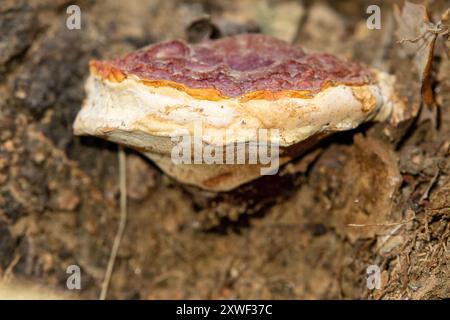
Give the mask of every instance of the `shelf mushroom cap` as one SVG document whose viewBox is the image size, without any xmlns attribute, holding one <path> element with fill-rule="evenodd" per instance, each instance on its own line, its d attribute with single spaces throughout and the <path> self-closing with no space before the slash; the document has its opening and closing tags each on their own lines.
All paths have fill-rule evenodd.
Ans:
<svg viewBox="0 0 450 320">
<path fill-rule="evenodd" d="M 159 43 L 145 47 L 116 60 L 104 61 L 94 60 L 90 62 L 90 75 L 86 83 L 87 96 L 74 124 L 74 134 L 96 136 L 137 149 L 155 162 L 165 172 L 182 182 L 213 191 L 227 191 L 259 177 L 262 164 L 186 163 L 176 164 L 171 157 L 176 143 L 173 138 L 181 132 L 195 134 L 199 125 L 201 130 L 200 142 L 201 146 L 224 147 L 230 145 L 258 143 L 261 130 L 276 130 L 276 134 L 268 134 L 265 141 L 279 147 L 279 161 L 280 165 L 305 152 L 310 145 L 324 136 L 337 131 L 350 130 L 367 121 L 382 121 L 389 117 L 393 108 L 393 77 L 385 73 L 366 68 L 357 63 L 344 61 L 330 54 L 310 53 L 288 43 L 266 35 L 246 34 L 190 45 L 178 40 Z"/>
</svg>

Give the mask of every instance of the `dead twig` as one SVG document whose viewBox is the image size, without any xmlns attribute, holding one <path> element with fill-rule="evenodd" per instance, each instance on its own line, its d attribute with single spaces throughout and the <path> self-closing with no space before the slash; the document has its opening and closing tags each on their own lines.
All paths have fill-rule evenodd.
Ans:
<svg viewBox="0 0 450 320">
<path fill-rule="evenodd" d="M 4 281 L 6 282 L 10 280 L 12 276 L 12 272 L 14 268 L 20 260 L 21 256 L 20 254 L 16 253 L 14 256 L 14 257 L 10 263 L 9 263 L 4 272 L 2 276 L 2 281 Z"/>
<path fill-rule="evenodd" d="M 123 147 L 119 145 L 118 153 L 119 163 L 119 175 L 120 197 L 120 219 L 117 233 L 116 234 L 106 270 L 104 281 L 103 280 L 101 291 L 99 298 L 101 300 L 105 300 L 107 294 L 110 281 L 114 267 L 115 262 L 118 250 L 122 239 L 126 224 L 127 216 L 127 206 L 126 199 L 127 201 L 126 178 L 126 156 Z"/>
<path fill-rule="evenodd" d="M 354 227 L 384 227 L 395 226 L 399 225 L 406 224 L 413 221 L 416 217 L 412 217 L 412 218 L 398 222 L 390 223 L 383 223 L 365 224 L 347 224 L 347 226 Z"/>
<path fill-rule="evenodd" d="M 439 177 L 440 173 L 440 169 L 438 167 L 435 174 L 436 175 L 434 175 L 421 197 L 419 201 L 419 203 L 423 203 L 424 201 L 428 199 L 430 192 L 433 187 L 436 183 Z"/>
</svg>

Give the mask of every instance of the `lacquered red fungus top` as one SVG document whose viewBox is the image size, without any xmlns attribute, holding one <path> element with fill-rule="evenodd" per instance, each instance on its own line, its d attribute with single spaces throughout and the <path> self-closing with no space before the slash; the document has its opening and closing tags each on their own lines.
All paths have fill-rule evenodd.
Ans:
<svg viewBox="0 0 450 320">
<path fill-rule="evenodd" d="M 131 53 L 122 58 L 107 62 L 94 61 L 95 69 L 105 77 L 105 69 L 108 69 L 109 77 L 113 74 L 113 79 L 120 81 L 128 75 L 135 75 L 142 80 L 155 81 L 168 81 L 179 84 L 191 89 L 216 89 L 221 96 L 236 97 L 257 91 L 276 92 L 289 90 L 306 91 L 316 93 L 326 86 L 339 84 L 358 85 L 366 84 L 370 78 L 370 71 L 357 63 L 344 61 L 330 54 L 318 53 L 306 53 L 300 48 L 270 36 L 258 34 L 244 34 L 192 45 L 176 40 L 164 42 L 148 46 Z"/>
</svg>

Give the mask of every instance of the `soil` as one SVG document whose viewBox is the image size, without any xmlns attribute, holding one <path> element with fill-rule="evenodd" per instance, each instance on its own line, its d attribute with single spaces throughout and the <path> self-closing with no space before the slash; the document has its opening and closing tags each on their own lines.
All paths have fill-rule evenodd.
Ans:
<svg viewBox="0 0 450 320">
<path fill-rule="evenodd" d="M 117 146 L 96 138 L 73 136 L 72 124 L 84 98 L 84 84 L 90 59 L 111 59 L 148 44 L 175 38 L 193 42 L 244 32 L 261 32 L 273 35 L 313 51 L 326 52 L 395 74 L 398 80 L 397 90 L 407 104 L 407 111 L 400 122 L 372 124 L 328 137 L 305 156 L 283 167 L 275 181 L 261 180 L 232 193 L 212 194 L 182 185 L 165 175 L 150 161 L 127 149 L 128 216 L 126 229 L 118 254 L 107 297 L 115 299 L 217 299 L 230 298 L 253 299 L 450 299 L 450 60 L 444 36 L 438 38 L 432 60 L 432 86 L 441 115 L 438 129 L 421 104 L 419 74 L 412 56 L 404 53 L 395 35 L 397 28 L 393 12 L 393 1 L 211 1 L 142 0 L 76 1 L 81 10 L 81 30 L 66 28 L 67 8 L 73 0 L 0 1 L 0 270 L 0 296 L 9 295 L 3 286 L 38 287 L 58 296 L 93 299 L 98 298 L 119 220 L 119 196 Z M 382 29 L 369 30 L 366 24 L 366 7 L 374 4 L 381 6 Z M 67 268 L 77 264 L 82 271 L 81 290 L 66 290 Z M 427 5 L 432 21 L 439 21 L 449 2 L 436 0 Z M 381 277 L 380 289 L 368 289 L 367 268 L 374 265 L 379 268 Z"/>
</svg>

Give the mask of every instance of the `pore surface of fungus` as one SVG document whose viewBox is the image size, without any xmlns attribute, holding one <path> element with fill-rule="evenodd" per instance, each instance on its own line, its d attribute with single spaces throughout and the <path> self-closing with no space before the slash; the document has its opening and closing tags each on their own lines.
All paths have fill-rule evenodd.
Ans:
<svg viewBox="0 0 450 320">
<path fill-rule="evenodd" d="M 148 46 L 113 61 L 90 61 L 90 76 L 86 82 L 87 97 L 74 125 L 74 133 L 97 136 L 138 149 L 158 164 L 165 172 L 183 182 L 214 191 L 230 190 L 259 176 L 261 164 L 202 163 L 192 164 L 186 163 L 176 164 L 171 157 L 177 142 L 172 137 L 187 133 L 194 135 L 199 126 L 201 134 L 199 138 L 201 146 L 218 147 L 237 143 L 252 144 L 261 142 L 259 129 L 277 130 L 277 134 L 268 134 L 265 140 L 279 147 L 279 164 L 283 164 L 304 151 L 320 138 L 332 132 L 352 129 L 366 121 L 387 119 L 393 107 L 392 77 L 354 62 L 346 62 L 330 54 L 310 53 L 270 36 L 246 34 L 192 45 L 176 40 Z"/>
</svg>

